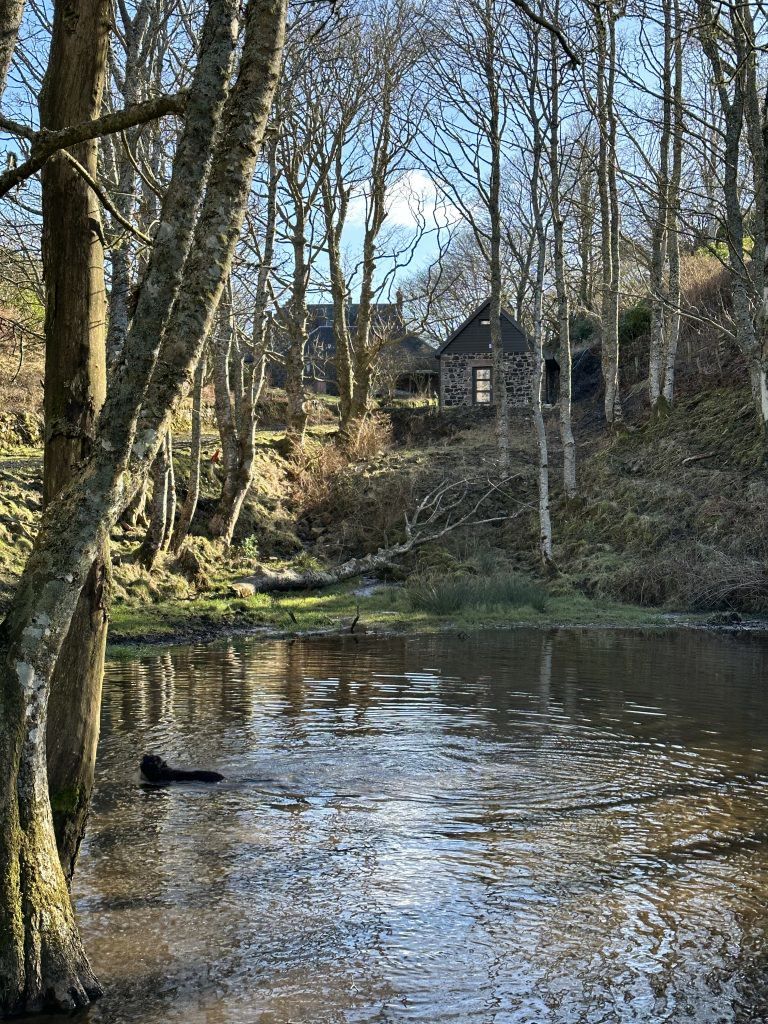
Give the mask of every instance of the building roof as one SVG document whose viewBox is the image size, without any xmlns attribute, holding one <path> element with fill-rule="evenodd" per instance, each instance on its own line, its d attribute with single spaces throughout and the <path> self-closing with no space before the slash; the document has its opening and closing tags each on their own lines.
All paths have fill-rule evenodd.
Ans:
<svg viewBox="0 0 768 1024">
<path fill-rule="evenodd" d="M 438 358 L 455 342 L 459 342 L 460 348 L 466 352 L 482 351 L 491 347 L 489 325 L 480 323 L 489 317 L 490 297 L 481 303 L 449 337 L 436 353 Z M 532 348 L 531 339 L 507 310 L 501 307 L 502 338 L 503 350 L 507 352 L 525 352 Z"/>
<path fill-rule="evenodd" d="M 400 330 L 404 330 L 402 314 L 397 303 L 373 303 L 371 313 L 372 322 L 377 325 L 390 324 Z M 334 321 L 334 307 L 332 303 L 307 304 L 310 323 L 315 325 L 315 329 L 324 326 L 331 326 Z M 356 328 L 359 311 L 359 303 L 346 303 L 347 322 L 350 328 Z"/>
<path fill-rule="evenodd" d="M 393 336 L 392 340 L 386 347 L 390 353 L 405 361 L 409 367 L 416 368 L 417 364 L 426 372 L 433 372 L 431 361 L 435 354 L 434 347 L 417 335 L 406 331 L 401 312 L 396 303 L 378 303 L 373 305 L 372 320 L 374 326 L 391 328 Z M 326 358 L 335 355 L 336 341 L 333 327 L 334 317 L 334 308 L 332 304 L 308 304 L 309 321 L 308 344 L 316 353 L 322 350 Z M 346 306 L 348 325 L 354 337 L 358 317 L 359 304 L 353 303 Z"/>
</svg>

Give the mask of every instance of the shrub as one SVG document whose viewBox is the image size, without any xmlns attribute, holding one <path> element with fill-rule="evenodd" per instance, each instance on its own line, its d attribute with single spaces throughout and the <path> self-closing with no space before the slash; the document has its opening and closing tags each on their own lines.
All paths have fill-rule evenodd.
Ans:
<svg viewBox="0 0 768 1024">
<path fill-rule="evenodd" d="M 620 344 L 630 344 L 643 336 L 648 334 L 650 330 L 650 309 L 643 300 L 621 312 L 619 326 Z"/>
<path fill-rule="evenodd" d="M 369 415 L 357 423 L 352 425 L 346 445 L 347 454 L 352 461 L 361 461 L 368 460 L 378 455 L 391 444 L 392 436 L 391 424 L 387 416 L 381 415 Z"/>
</svg>

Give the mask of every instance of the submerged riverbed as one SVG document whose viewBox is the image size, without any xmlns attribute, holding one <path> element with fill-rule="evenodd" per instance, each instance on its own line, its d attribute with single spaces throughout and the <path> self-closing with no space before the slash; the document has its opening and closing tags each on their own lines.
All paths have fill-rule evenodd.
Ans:
<svg viewBox="0 0 768 1024">
<path fill-rule="evenodd" d="M 74 889 L 85 942 L 108 995 L 86 1017 L 92 1024 L 323 1024 L 327 1022 L 464 1022 L 586 1024 L 757 1022 L 768 1016 L 768 641 L 682 632 L 518 631 L 476 635 L 257 642 L 178 649 L 108 664 L 95 806 Z M 218 787 L 141 788 L 136 767 L 144 751 L 162 753 L 172 764 L 219 769 L 228 780 Z"/>
</svg>

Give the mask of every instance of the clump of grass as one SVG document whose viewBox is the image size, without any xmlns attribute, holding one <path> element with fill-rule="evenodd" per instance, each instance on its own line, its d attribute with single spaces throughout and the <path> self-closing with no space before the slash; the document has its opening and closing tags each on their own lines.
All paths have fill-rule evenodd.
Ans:
<svg viewBox="0 0 768 1024">
<path fill-rule="evenodd" d="M 439 615 L 450 615 L 466 609 L 487 609 L 529 607 L 543 613 L 549 604 L 549 595 L 543 587 L 527 577 L 513 573 L 498 573 L 486 576 L 454 575 L 443 575 L 430 573 L 416 575 L 410 578 L 405 588 L 411 609 Z"/>
</svg>

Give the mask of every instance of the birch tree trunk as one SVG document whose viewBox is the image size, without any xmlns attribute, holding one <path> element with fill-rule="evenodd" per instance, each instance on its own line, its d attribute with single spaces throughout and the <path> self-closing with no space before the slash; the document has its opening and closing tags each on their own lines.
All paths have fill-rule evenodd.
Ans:
<svg viewBox="0 0 768 1024">
<path fill-rule="evenodd" d="M 175 486 L 172 453 L 172 439 L 170 430 L 168 430 L 154 461 L 151 472 L 152 486 L 152 496 L 149 504 L 150 514 L 147 531 L 137 554 L 137 560 L 148 570 L 152 569 L 161 553 L 167 550 L 174 526 L 175 506 Z"/>
<path fill-rule="evenodd" d="M 489 313 L 492 356 L 496 438 L 500 471 L 503 475 L 508 471 L 510 462 L 509 407 L 501 326 L 501 293 L 502 289 L 500 188 L 501 184 L 501 130 L 496 42 L 493 24 L 493 9 L 491 0 L 486 0 L 487 36 L 484 49 L 484 71 L 489 103 L 489 126 L 488 141 L 490 152 L 490 171 L 488 211 L 490 218 L 489 262 L 490 284 L 490 300 Z"/>
<path fill-rule="evenodd" d="M 187 536 L 195 515 L 200 492 L 202 440 L 202 399 L 207 363 L 205 352 L 203 352 L 196 367 L 193 384 L 193 399 L 191 423 L 190 458 L 190 472 L 185 500 L 179 511 L 171 541 L 171 550 L 178 552 Z"/>
<path fill-rule="evenodd" d="M 604 405 L 606 421 L 612 427 L 618 424 L 622 418 L 619 384 L 619 342 L 618 325 L 620 282 L 620 217 L 616 176 L 617 166 L 616 142 L 617 132 L 615 105 L 616 55 L 616 14 L 610 5 L 595 4 L 593 8 L 596 32 L 597 79 L 596 84 L 599 149 L 598 187 L 600 202 L 602 278 L 601 318 L 602 364 L 605 389 Z"/>
<path fill-rule="evenodd" d="M 576 448 L 572 427 L 571 413 L 572 407 L 572 362 L 569 297 L 566 276 L 564 244 L 564 221 L 560 201 L 560 109 L 559 105 L 560 69 L 558 60 L 559 44 L 555 34 L 550 33 L 550 133 L 549 144 L 550 206 L 553 234 L 553 250 L 557 304 L 557 315 L 560 367 L 559 413 L 560 434 L 563 452 L 563 481 L 565 494 L 568 499 L 575 497 L 577 492 L 576 467 Z M 554 19 L 559 19 L 559 4 L 555 4 Z M 539 407 L 541 403 L 541 379 L 538 388 Z M 538 374 L 543 374 L 543 361 Z"/>
<path fill-rule="evenodd" d="M 577 167 L 578 212 L 579 289 L 578 294 L 580 308 L 593 313 L 595 308 L 594 295 L 593 238 L 595 222 L 595 159 L 596 155 L 591 134 L 587 132 L 580 145 Z"/>
<path fill-rule="evenodd" d="M 63 153 L 49 159 L 41 173 L 43 221 L 43 264 L 46 289 L 45 339 L 46 343 L 44 404 L 45 424 L 43 500 L 47 506 L 63 488 L 92 449 L 97 417 L 106 394 L 105 337 L 106 307 L 103 238 L 98 198 Z M 49 792 L 59 853 L 67 882 L 71 879 L 85 827 L 92 788 L 99 727 L 102 677 L 107 628 L 107 588 L 109 584 L 109 547 L 106 539 L 90 570 L 52 676 L 48 713 L 47 762 Z M 106 73 L 106 59 L 111 8 L 108 0 L 84 0 L 73 23 L 67 3 L 56 2 L 48 70 L 40 98 L 41 127 L 55 131 L 99 116 Z M 99 143 L 94 139 L 72 148 L 72 155 L 96 178 Z"/>
<path fill-rule="evenodd" d="M 163 209 L 163 229 L 159 232 L 115 383 L 104 408 L 92 454 L 70 483 L 45 510 L 36 542 L 0 632 L 2 656 L 0 683 L 0 1013 L 33 1012 L 44 1008 L 71 1009 L 84 1005 L 100 991 L 84 954 L 56 848 L 46 781 L 45 738 L 48 696 L 56 661 L 86 579 L 100 547 L 164 439 L 172 415 L 199 355 L 225 280 L 242 222 L 253 170 L 278 78 L 286 12 L 282 0 L 253 0 L 246 10 L 246 36 L 239 75 L 230 99 L 212 163 L 208 160 L 227 85 L 235 43 L 236 5 L 226 0 L 212 0 L 203 33 L 197 70 L 187 106 L 187 120 Z M 193 218 L 209 165 L 208 186 L 197 226 Z"/>
<path fill-rule="evenodd" d="M 126 237 L 111 250 L 111 282 L 107 339 L 108 366 L 114 365 L 119 358 L 129 327 L 129 302 L 131 287 L 131 241 Z M 151 8 L 153 0 L 141 0 L 132 19 L 125 17 L 123 27 L 126 51 L 125 66 L 121 93 L 126 107 L 146 98 L 146 69 L 142 63 L 148 33 L 152 27 Z M 136 174 L 130 154 L 125 151 L 128 146 L 134 146 L 140 131 L 134 128 L 125 133 L 123 145 L 118 147 L 116 159 L 117 187 L 113 202 L 119 214 L 130 222 L 134 210 Z M 116 220 L 112 228 L 119 232 L 121 227 Z"/>
<path fill-rule="evenodd" d="M 253 481 L 255 454 L 256 415 L 265 379 L 270 320 L 268 310 L 276 234 L 278 177 L 276 158 L 276 147 L 273 142 L 268 148 L 268 180 L 265 230 L 263 252 L 258 274 L 253 313 L 253 328 L 250 349 L 250 360 L 244 368 L 241 360 L 241 394 L 236 406 L 234 421 L 237 436 L 236 459 L 226 467 L 224 484 L 217 509 L 209 524 L 210 536 L 223 538 L 226 544 L 230 544 L 246 497 Z"/>
<path fill-rule="evenodd" d="M 664 35 L 662 69 L 662 126 L 659 141 L 659 169 L 656 179 L 656 215 L 652 233 L 650 279 L 651 301 L 651 313 L 648 386 L 650 403 L 653 411 L 657 411 L 663 388 L 663 365 L 665 357 L 665 341 L 668 306 L 667 281 L 670 208 L 669 154 L 672 129 L 672 60 L 673 34 L 671 0 L 663 0 Z"/>
<path fill-rule="evenodd" d="M 353 348 L 352 395 L 348 418 L 341 423 L 345 431 L 354 420 L 362 419 L 368 412 L 374 364 L 383 342 L 374 340 L 373 323 L 374 277 L 377 265 L 377 241 L 387 216 L 386 199 L 393 153 L 392 126 L 392 76 L 387 73 L 382 89 L 378 124 L 371 170 L 371 186 L 364 233 L 360 295 Z"/>
<path fill-rule="evenodd" d="M 238 443 L 236 422 L 232 399 L 232 387 L 230 379 L 230 361 L 232 356 L 234 333 L 231 282 L 227 282 L 218 311 L 217 322 L 211 341 L 215 414 L 221 442 L 222 462 L 225 478 L 236 468 L 238 459 Z"/>
<path fill-rule="evenodd" d="M 672 166 L 669 193 L 669 223 L 668 246 L 669 276 L 662 396 L 668 407 L 673 404 L 676 359 L 680 333 L 682 296 L 680 266 L 681 255 L 680 248 L 680 197 L 684 133 L 683 114 L 683 27 L 681 19 L 679 0 L 673 0 L 673 30 L 674 34 L 673 51 L 674 74 L 672 128 Z"/>
<path fill-rule="evenodd" d="M 295 212 L 296 217 L 292 238 L 294 261 L 293 281 L 287 325 L 288 331 L 288 347 L 285 358 L 285 387 L 287 403 L 286 423 L 287 433 L 297 444 L 302 445 L 307 422 L 306 398 L 304 383 L 308 313 L 306 301 L 308 270 L 305 258 L 306 234 L 303 208 L 298 207 Z"/>
<path fill-rule="evenodd" d="M 540 112 L 537 103 L 540 67 L 540 47 L 538 31 L 534 30 L 531 37 L 531 72 L 528 82 L 528 100 L 533 149 L 530 183 L 532 208 L 537 249 L 536 258 L 536 275 L 534 285 L 534 358 L 532 392 L 532 416 L 538 456 L 538 492 L 539 554 L 545 566 L 552 564 L 552 531 L 550 511 L 548 449 L 546 429 L 542 408 L 542 392 L 544 368 L 543 347 L 543 307 L 547 244 L 547 237 L 542 208 L 541 183 L 544 142 Z M 556 77 L 559 71 L 555 66 L 553 73 Z"/>
<path fill-rule="evenodd" d="M 221 442 L 224 476 L 218 503 L 208 525 L 208 533 L 230 545 L 245 500 L 252 484 L 255 461 L 255 439 L 257 410 L 265 378 L 270 319 L 268 311 L 275 248 L 278 177 L 276 143 L 267 145 L 267 184 L 264 241 L 257 277 L 253 310 L 253 327 L 249 346 L 236 335 L 230 281 L 219 314 L 219 328 L 213 339 L 214 388 L 216 416 Z"/>
<path fill-rule="evenodd" d="M 253 461 L 254 413 L 253 407 L 251 369 L 246 377 L 240 356 L 235 345 L 234 326 L 231 296 L 227 291 L 220 307 L 219 328 L 215 335 L 213 346 L 215 406 L 222 448 L 224 479 L 218 505 L 209 525 L 209 532 L 212 536 L 221 537 L 229 544 L 244 499 L 250 486 Z M 230 372 L 235 361 L 237 365 L 236 380 L 231 380 Z"/>
<path fill-rule="evenodd" d="M 348 293 L 342 260 L 341 242 L 349 205 L 350 189 L 345 186 L 343 178 L 341 140 L 339 140 L 335 154 L 336 172 L 334 184 L 327 177 L 322 183 L 323 207 L 326 225 L 330 288 L 334 314 L 335 369 L 339 396 L 339 414 L 342 425 L 348 424 L 351 417 L 354 382 L 352 363 L 352 343 L 347 314 Z"/>
</svg>

